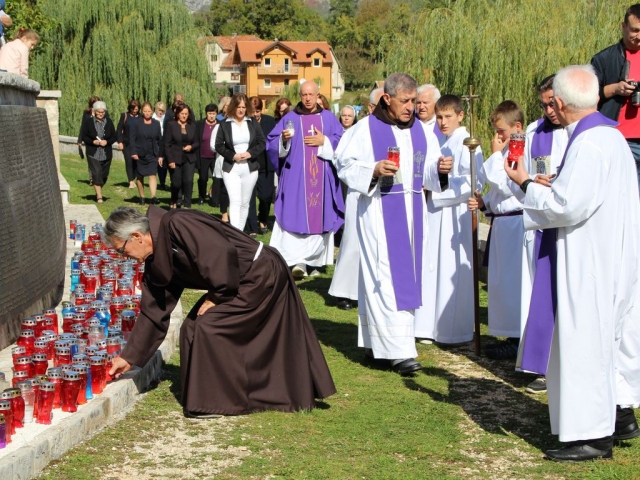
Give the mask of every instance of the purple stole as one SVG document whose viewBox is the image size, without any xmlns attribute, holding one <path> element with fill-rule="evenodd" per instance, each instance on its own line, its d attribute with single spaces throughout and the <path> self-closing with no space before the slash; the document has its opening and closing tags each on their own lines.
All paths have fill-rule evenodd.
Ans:
<svg viewBox="0 0 640 480">
<path fill-rule="evenodd" d="M 522 346 L 522 352 L 521 369 L 528 371 L 546 375 L 549 359 L 557 309 L 557 290 L 556 286 L 557 272 L 557 228 L 549 228 L 537 233 L 535 248 L 536 269 L 528 318 Z M 562 161 L 558 169 L 559 176 L 567 155 L 573 142 L 579 135 L 588 130 L 600 126 L 617 126 L 618 123 L 607 118 L 598 112 L 594 112 L 581 119 L 578 123 L 569 141 Z"/>
<path fill-rule="evenodd" d="M 437 121 L 434 126 L 434 130 L 433 131 L 437 138 L 440 144 L 441 142 L 441 145 L 446 137 L 441 131 L 437 123 Z"/>
<path fill-rule="evenodd" d="M 310 234 L 322 234 L 324 230 L 323 227 L 323 219 L 325 162 L 317 158 L 319 147 L 310 146 L 303 143 L 304 163 L 304 180 L 307 223 Z M 313 135 L 315 131 L 323 132 L 324 130 L 321 114 L 312 114 L 310 115 L 299 115 L 301 129 L 296 128 L 303 137 Z"/>
<path fill-rule="evenodd" d="M 543 117 L 539 121 L 533 136 L 531 146 L 531 159 L 546 156 L 550 156 L 552 151 L 553 141 L 553 135 L 554 129 L 549 127 L 548 122 L 547 123 Z"/>
<path fill-rule="evenodd" d="M 397 310 L 412 310 L 422 306 L 422 253 L 423 231 L 423 208 L 422 191 L 424 166 L 427 150 L 426 136 L 418 120 L 410 128 L 413 150 L 412 202 L 413 206 L 413 239 L 410 238 L 410 233 L 405 205 L 404 187 L 402 183 L 386 186 L 380 185 L 384 227 L 387 241 L 387 248 Z M 369 126 L 375 160 L 387 159 L 387 151 L 389 146 L 397 146 L 391 125 L 385 124 L 372 115 L 369 118 Z"/>
</svg>

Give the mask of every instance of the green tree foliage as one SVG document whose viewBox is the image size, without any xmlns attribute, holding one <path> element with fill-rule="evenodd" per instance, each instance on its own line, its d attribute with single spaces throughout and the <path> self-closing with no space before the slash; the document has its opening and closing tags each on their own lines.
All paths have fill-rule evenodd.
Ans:
<svg viewBox="0 0 640 480">
<path fill-rule="evenodd" d="M 493 136 L 487 121 L 492 110 L 502 101 L 508 99 L 514 100 L 523 108 L 527 121 L 533 121 L 541 115 L 534 87 L 541 79 L 567 65 L 588 63 L 594 54 L 619 40 L 621 22 L 628 3 L 620 0 L 574 0 L 563 2 L 548 0 L 523 1 L 509 0 L 459 0 L 447 8 L 427 9 L 412 22 L 408 35 L 389 39 L 389 44 L 382 48 L 387 52 L 385 62 L 388 73 L 402 71 L 412 74 L 421 82 L 428 81 L 438 86 L 442 92 L 461 95 L 468 91 L 468 84 L 473 84 L 481 99 L 478 103 L 479 133 L 485 142 Z"/>
<path fill-rule="evenodd" d="M 325 23 L 318 14 L 305 6 L 303 0 L 213 0 L 210 11 L 206 17 L 210 22 L 211 32 L 215 35 L 254 34 L 265 40 L 277 38 L 284 40 L 322 40 L 326 38 L 324 31 Z"/>
<path fill-rule="evenodd" d="M 35 31 L 43 37 L 34 55 L 46 45 L 46 40 L 47 32 L 56 28 L 57 24 L 55 19 L 44 14 L 37 0 L 25 0 L 15 1 L 9 0 L 6 5 L 5 12 L 13 19 L 13 26 L 5 29 L 5 35 L 7 40 L 11 40 L 19 28 L 29 28 Z"/>
<path fill-rule="evenodd" d="M 60 106 L 61 134 L 76 135 L 87 99 L 93 94 L 100 96 L 107 104 L 112 117 L 125 110 L 128 100 L 132 98 L 153 102 L 161 100 L 168 102 L 175 92 L 180 92 L 198 116 L 214 98 L 215 92 L 205 57 L 196 42 L 200 32 L 194 29 L 191 15 L 181 1 L 172 0 L 40 0 L 39 5 L 43 12 L 59 22 L 59 27 L 47 33 L 48 46 L 32 60 L 30 76 L 41 83 L 43 89 L 58 89 L 62 91 Z"/>
</svg>

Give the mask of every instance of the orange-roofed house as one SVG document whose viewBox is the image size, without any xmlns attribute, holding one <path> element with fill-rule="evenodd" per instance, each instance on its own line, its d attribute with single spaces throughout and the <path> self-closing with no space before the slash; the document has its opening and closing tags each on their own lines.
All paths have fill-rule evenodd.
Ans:
<svg viewBox="0 0 640 480">
<path fill-rule="evenodd" d="M 339 100 L 344 92 L 344 81 L 342 77 L 339 64 L 330 45 L 326 42 L 286 41 L 276 41 L 249 41 L 237 40 L 233 54 L 233 64 L 240 66 L 240 84 L 236 89 L 250 96 L 258 96 L 266 101 L 280 97 L 286 87 L 302 80 L 319 80 L 320 92 L 330 100 Z"/>
<path fill-rule="evenodd" d="M 263 42 L 259 38 L 253 35 L 234 35 L 230 36 L 208 36 L 203 38 L 204 50 L 209 66 L 213 81 L 217 87 L 227 86 L 233 92 L 233 87 L 240 84 L 240 66 L 233 63 L 233 55 L 237 41 L 254 41 Z"/>
</svg>

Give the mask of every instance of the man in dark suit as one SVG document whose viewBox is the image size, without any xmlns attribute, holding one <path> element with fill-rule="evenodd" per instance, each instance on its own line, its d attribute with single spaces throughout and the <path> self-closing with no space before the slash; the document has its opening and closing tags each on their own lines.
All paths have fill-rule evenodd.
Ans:
<svg viewBox="0 0 640 480">
<path fill-rule="evenodd" d="M 215 141 L 215 136 L 217 132 L 217 115 L 218 109 L 217 105 L 212 103 L 205 107 L 205 117 L 196 123 L 198 137 L 200 140 L 200 148 L 196 167 L 199 175 L 198 181 L 199 205 L 204 205 L 207 192 L 207 184 L 214 167 L 216 154 L 211 140 Z"/>
<path fill-rule="evenodd" d="M 250 235 L 254 236 L 259 233 L 265 235 L 268 231 L 268 225 L 267 223 L 273 198 L 274 184 L 274 172 L 273 167 L 266 157 L 266 150 L 258 156 L 259 170 L 258 179 L 251 198 L 246 229 Z M 265 138 L 277 124 L 272 116 L 261 113 L 263 108 L 263 102 L 259 97 L 255 96 L 249 99 L 253 107 L 254 117 L 263 131 Z M 256 196 L 260 202 L 256 212 Z"/>
</svg>

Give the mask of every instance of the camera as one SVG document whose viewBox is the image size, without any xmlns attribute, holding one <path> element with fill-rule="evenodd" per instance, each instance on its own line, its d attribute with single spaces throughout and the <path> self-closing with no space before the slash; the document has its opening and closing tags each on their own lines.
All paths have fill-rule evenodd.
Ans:
<svg viewBox="0 0 640 480">
<path fill-rule="evenodd" d="M 639 83 L 634 81 L 628 81 L 629 84 L 634 87 L 634 91 L 631 95 L 631 103 L 635 106 L 640 106 L 640 92 Z"/>
</svg>

